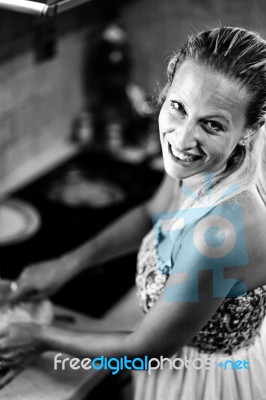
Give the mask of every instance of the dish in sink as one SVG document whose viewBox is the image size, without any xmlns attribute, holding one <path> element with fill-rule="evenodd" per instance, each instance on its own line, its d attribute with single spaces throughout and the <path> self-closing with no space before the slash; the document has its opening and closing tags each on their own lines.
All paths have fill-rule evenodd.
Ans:
<svg viewBox="0 0 266 400">
<path fill-rule="evenodd" d="M 13 322 L 33 322 L 41 324 L 49 324 L 53 322 L 54 316 L 52 303 L 48 300 L 42 300 L 35 302 L 22 302 L 17 305 L 13 306 L 4 303 L 4 298 L 6 298 L 10 290 L 10 281 L 0 280 L 0 324 L 1 328 L 7 326 Z M 0 370 L 0 389 L 17 375 L 20 371 L 22 367 L 15 367 L 11 369 L 10 368 L 2 367 Z M 25 365 L 27 365 L 35 359 L 36 355 L 29 355 L 26 360 Z M 1 355 L 0 357 L 0 363 L 1 361 Z"/>
</svg>

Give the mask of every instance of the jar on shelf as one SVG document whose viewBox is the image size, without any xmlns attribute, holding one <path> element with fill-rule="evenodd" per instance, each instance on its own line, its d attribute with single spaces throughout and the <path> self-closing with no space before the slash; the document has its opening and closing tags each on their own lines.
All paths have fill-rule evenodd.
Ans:
<svg viewBox="0 0 266 400">
<path fill-rule="evenodd" d="M 93 123 L 93 119 L 91 113 L 87 112 L 82 112 L 76 119 L 74 122 L 72 133 L 72 137 L 71 138 L 73 142 L 83 145 L 87 145 L 91 143 L 93 140 L 94 132 Z"/>
</svg>

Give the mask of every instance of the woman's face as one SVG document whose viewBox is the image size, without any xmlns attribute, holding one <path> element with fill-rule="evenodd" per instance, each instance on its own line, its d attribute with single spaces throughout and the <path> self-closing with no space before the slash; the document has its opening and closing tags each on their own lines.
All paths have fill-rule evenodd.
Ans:
<svg viewBox="0 0 266 400">
<path fill-rule="evenodd" d="M 245 126 L 248 97 L 246 90 L 236 82 L 225 77 L 200 64 L 190 61 L 185 61 L 177 71 L 165 101 L 160 112 L 159 121 L 160 138 L 166 172 L 175 179 L 184 179 L 204 172 L 215 173 L 223 168 L 236 145 L 242 142 L 242 138 L 247 136 L 248 132 Z"/>
</svg>

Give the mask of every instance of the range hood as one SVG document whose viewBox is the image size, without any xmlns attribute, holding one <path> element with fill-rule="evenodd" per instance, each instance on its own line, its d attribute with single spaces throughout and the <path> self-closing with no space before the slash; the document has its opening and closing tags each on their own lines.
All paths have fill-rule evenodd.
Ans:
<svg viewBox="0 0 266 400">
<path fill-rule="evenodd" d="M 39 0 L 35 1 L 25 0 L 0 0 L 0 8 L 2 8 L 10 10 L 48 18 L 64 12 L 69 10 L 73 8 L 88 2 L 92 0 Z"/>
</svg>

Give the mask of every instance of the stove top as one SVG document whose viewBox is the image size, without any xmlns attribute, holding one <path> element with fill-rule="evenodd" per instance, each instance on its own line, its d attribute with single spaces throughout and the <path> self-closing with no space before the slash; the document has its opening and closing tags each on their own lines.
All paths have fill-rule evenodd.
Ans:
<svg viewBox="0 0 266 400">
<path fill-rule="evenodd" d="M 110 155 L 99 152 L 84 151 L 21 190 L 13 193 L 11 197 L 27 202 L 37 209 L 42 222 L 40 228 L 34 235 L 21 242 L 1 246 L 1 277 L 8 279 L 15 279 L 25 266 L 41 261 L 57 257 L 74 248 L 94 235 L 127 210 L 148 199 L 158 186 L 163 176 L 163 172 L 150 169 L 148 160 L 133 164 L 117 160 Z M 94 316 L 101 316 L 134 283 L 136 262 L 136 253 L 102 265 L 83 273 L 75 278 L 58 292 L 52 299 L 57 303 L 88 314 Z M 123 273 L 126 265 L 127 273 Z"/>
</svg>

